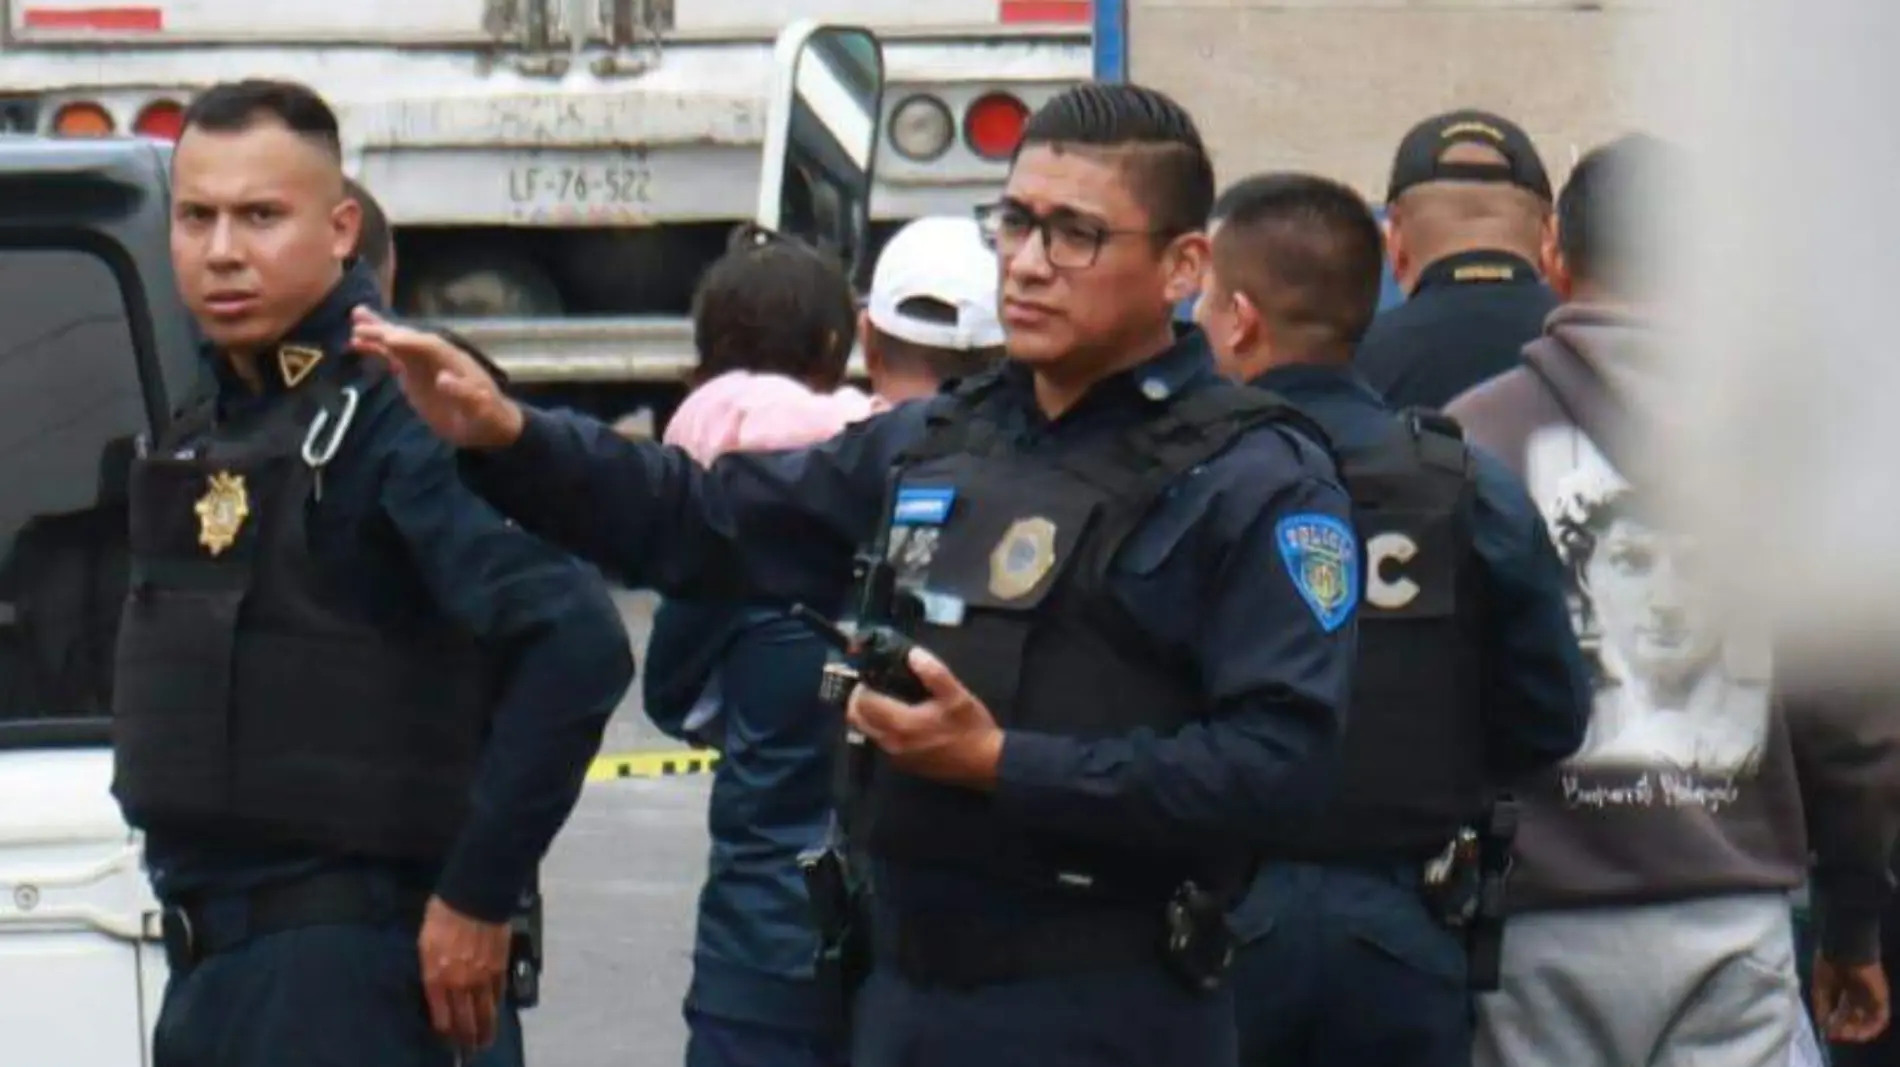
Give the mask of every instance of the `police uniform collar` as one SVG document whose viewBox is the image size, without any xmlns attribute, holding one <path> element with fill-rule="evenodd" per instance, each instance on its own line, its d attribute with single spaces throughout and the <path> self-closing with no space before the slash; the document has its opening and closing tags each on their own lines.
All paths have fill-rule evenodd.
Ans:
<svg viewBox="0 0 1900 1067">
<path fill-rule="evenodd" d="M 1174 326 L 1175 343 L 1149 359 L 1106 378 L 1094 385 L 1082 402 L 1091 407 L 1104 401 L 1124 397 L 1138 397 L 1157 404 L 1168 399 L 1196 381 L 1214 373 L 1212 354 L 1199 328 L 1177 322 Z M 1018 395 L 1033 398 L 1033 371 L 1027 366 L 1012 362 L 1004 366 L 1005 380 Z"/>
<path fill-rule="evenodd" d="M 1353 394 L 1375 403 L 1383 403 L 1377 391 L 1352 367 L 1320 364 L 1294 364 L 1274 367 L 1249 381 L 1249 385 L 1276 393 L 1292 401 L 1332 395 Z"/>
<path fill-rule="evenodd" d="M 265 397 L 295 390 L 314 379 L 318 369 L 344 361 L 348 354 L 354 307 L 366 306 L 383 311 L 379 288 L 372 273 L 359 266 L 350 268 L 322 302 L 260 357 L 258 370 Z M 221 394 L 235 398 L 251 396 L 251 392 L 227 360 L 212 352 Z"/>
<path fill-rule="evenodd" d="M 1421 271 L 1416 289 L 1418 293 L 1435 286 L 1447 287 L 1486 284 L 1523 284 L 1536 282 L 1539 277 L 1535 268 L 1529 261 L 1511 253 L 1493 250 L 1477 250 L 1452 254 L 1436 261 Z"/>
</svg>

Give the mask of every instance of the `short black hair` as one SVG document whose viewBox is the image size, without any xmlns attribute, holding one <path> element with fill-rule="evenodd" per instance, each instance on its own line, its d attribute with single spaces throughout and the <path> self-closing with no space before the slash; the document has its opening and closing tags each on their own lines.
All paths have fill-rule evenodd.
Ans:
<svg viewBox="0 0 1900 1067">
<path fill-rule="evenodd" d="M 1348 356 L 1372 323 L 1380 300 L 1384 260 L 1384 237 L 1369 205 L 1357 191 L 1332 179 L 1305 173 L 1269 173 L 1246 178 L 1227 189 L 1215 204 L 1211 220 L 1219 224 L 1214 241 L 1215 270 L 1226 287 L 1247 294 L 1265 317 L 1296 341 L 1302 334 L 1312 347 L 1328 349 L 1333 356 Z"/>
<path fill-rule="evenodd" d="M 300 83 L 266 78 L 217 83 L 196 95 L 183 116 L 183 128 L 231 134 L 249 129 L 262 118 L 274 119 L 298 135 L 318 145 L 340 161 L 342 157 L 340 126 L 334 110 L 318 92 Z"/>
<path fill-rule="evenodd" d="M 367 189 L 354 179 L 345 179 L 345 194 L 358 202 L 361 208 L 361 221 L 357 242 L 351 254 L 356 259 L 374 271 L 381 272 L 388 263 L 394 250 L 393 235 L 387 216 L 379 203 Z"/>
<path fill-rule="evenodd" d="M 693 378 L 699 383 L 735 370 L 783 374 L 824 390 L 843 383 L 855 333 L 856 301 L 844 269 L 836 258 L 793 237 L 742 228 L 726 253 L 703 274 L 693 298 L 694 338 L 699 360 Z"/>
<path fill-rule="evenodd" d="M 1578 160 L 1559 196 L 1556 209 L 1559 249 L 1572 278 L 1620 297 L 1635 298 L 1654 291 L 1664 260 L 1664 229 L 1658 217 L 1670 181 L 1681 173 L 1672 147 L 1657 137 L 1631 133 L 1594 149 Z"/>
<path fill-rule="evenodd" d="M 870 329 L 879 354 L 886 363 L 914 371 L 919 370 L 938 383 L 947 383 L 970 377 L 988 370 L 1006 356 L 1006 346 L 1000 345 L 980 348 L 960 349 L 925 345 L 889 334 L 872 322 Z M 951 304 L 929 296 L 913 296 L 900 302 L 895 310 L 906 318 L 954 326 L 959 320 L 959 310 Z"/>
<path fill-rule="evenodd" d="M 1015 154 L 1038 144 L 1056 149 L 1084 147 L 1122 154 L 1137 199 L 1147 211 L 1158 236 L 1169 239 L 1204 227 L 1215 195 L 1213 164 L 1197 126 L 1188 111 L 1168 95 L 1136 84 L 1087 82 L 1067 89 L 1042 105 L 1028 119 Z"/>
</svg>

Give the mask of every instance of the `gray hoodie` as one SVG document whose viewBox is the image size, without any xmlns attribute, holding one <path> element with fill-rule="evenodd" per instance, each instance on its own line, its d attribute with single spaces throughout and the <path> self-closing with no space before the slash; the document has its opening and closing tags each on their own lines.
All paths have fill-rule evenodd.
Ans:
<svg viewBox="0 0 1900 1067">
<path fill-rule="evenodd" d="M 1524 807 L 1510 906 L 1519 911 L 1643 903 L 1739 892 L 1793 890 L 1806 880 L 1813 850 L 1816 901 L 1828 956 L 1843 963 L 1876 959 L 1900 752 L 1894 701 L 1797 679 L 1798 667 L 1775 656 L 1766 633 L 1747 633 L 1715 600 L 1720 591 L 1696 570 L 1693 545 L 1654 525 L 1658 510 L 1643 490 L 1641 437 L 1670 411 L 1654 351 L 1657 335 L 1640 316 L 1610 308 L 1569 305 L 1551 315 L 1544 336 L 1525 348 L 1524 365 L 1468 392 L 1447 407 L 1473 443 L 1494 453 L 1524 478 L 1572 575 L 1574 623 L 1598 674 L 1591 723 L 1582 748 L 1556 770 L 1519 785 Z"/>
</svg>

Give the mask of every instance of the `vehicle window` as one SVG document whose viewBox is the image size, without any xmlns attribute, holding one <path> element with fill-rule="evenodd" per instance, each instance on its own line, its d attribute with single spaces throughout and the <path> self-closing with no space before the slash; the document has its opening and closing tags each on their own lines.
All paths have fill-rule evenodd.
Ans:
<svg viewBox="0 0 1900 1067">
<path fill-rule="evenodd" d="M 125 480 L 136 436 L 147 428 L 125 296 L 106 262 L 89 252 L 66 248 L 0 247 L 0 747 L 53 721 L 99 721 L 109 715 L 113 645 L 126 584 Z"/>
</svg>

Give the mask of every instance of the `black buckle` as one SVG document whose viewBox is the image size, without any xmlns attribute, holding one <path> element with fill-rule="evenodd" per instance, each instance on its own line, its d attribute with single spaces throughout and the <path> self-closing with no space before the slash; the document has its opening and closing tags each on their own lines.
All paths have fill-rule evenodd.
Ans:
<svg viewBox="0 0 1900 1067">
<path fill-rule="evenodd" d="M 169 967 L 175 971 L 183 971 L 198 963 L 198 944 L 196 932 L 187 911 L 179 907 L 167 907 L 162 910 L 160 917 L 161 940 L 166 954 Z"/>
</svg>

